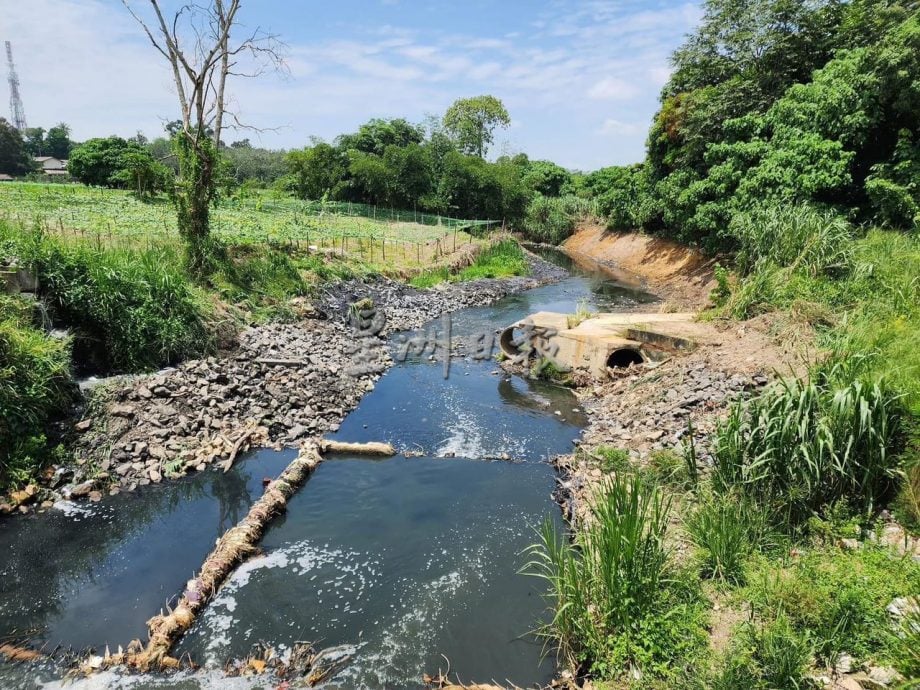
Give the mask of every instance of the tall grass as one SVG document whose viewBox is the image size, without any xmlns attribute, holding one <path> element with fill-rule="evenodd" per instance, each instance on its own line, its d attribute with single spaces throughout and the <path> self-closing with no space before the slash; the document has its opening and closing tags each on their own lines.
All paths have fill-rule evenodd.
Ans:
<svg viewBox="0 0 920 690">
<path fill-rule="evenodd" d="M 801 526 L 809 517 L 840 500 L 847 501 L 856 509 L 868 513 L 891 491 L 896 477 L 904 409 L 901 398 L 884 384 L 860 379 L 845 380 L 845 373 L 808 380 L 785 380 L 747 403 L 737 403 L 715 432 L 713 485 L 721 492 L 738 490 L 772 508 L 789 527 Z"/>
<path fill-rule="evenodd" d="M 848 270 L 853 260 L 853 232 L 848 222 L 838 214 L 831 211 L 821 211 L 807 205 L 770 206 L 757 208 L 735 216 L 730 225 L 730 231 L 740 243 L 740 250 L 737 257 L 740 267 L 747 273 L 760 263 L 767 263 L 797 271 L 802 271 L 814 276 Z"/>
<path fill-rule="evenodd" d="M 16 300 L 4 298 L 0 300 L 0 490 L 27 482 L 48 455 L 43 429 L 50 419 L 64 410 L 71 399 L 72 387 L 69 371 L 70 354 L 68 341 L 49 337 L 31 325 L 23 304 L 18 304 Z"/>
<path fill-rule="evenodd" d="M 703 575 L 727 583 L 735 585 L 743 583 L 745 564 L 749 555 L 768 546 L 770 529 L 770 517 L 765 509 L 752 501 L 733 495 L 718 495 L 705 498 L 689 511 L 685 520 L 685 528 L 690 540 L 697 549 Z"/>
<path fill-rule="evenodd" d="M 182 259 L 176 247 L 169 244 L 134 250 L 95 247 L 80 243 L 69 243 L 38 230 L 24 231 L 0 222 L 0 253 L 14 256 L 34 269 L 40 278 L 40 293 L 56 326 L 71 329 L 74 335 L 74 352 L 81 362 L 91 362 L 93 370 L 109 372 L 130 372 L 156 367 L 207 351 L 210 345 L 206 323 L 206 309 L 203 295 L 190 282 L 183 269 Z"/>
<path fill-rule="evenodd" d="M 634 476 L 615 476 L 607 481 L 594 497 L 592 522 L 570 543 L 555 528 L 552 522 L 545 523 L 540 534 L 540 541 L 529 549 L 530 559 L 523 571 L 548 582 L 554 611 L 552 620 L 541 632 L 555 642 L 561 657 L 574 667 L 592 667 L 603 662 L 613 645 L 625 643 L 627 662 L 630 656 L 628 649 L 644 618 L 657 609 L 662 597 L 667 558 L 663 541 L 671 504 L 655 487 Z"/>
</svg>

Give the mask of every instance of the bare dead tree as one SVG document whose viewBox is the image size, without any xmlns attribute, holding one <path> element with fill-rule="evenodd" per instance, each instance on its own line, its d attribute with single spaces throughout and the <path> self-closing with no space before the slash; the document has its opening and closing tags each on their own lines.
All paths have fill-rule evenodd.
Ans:
<svg viewBox="0 0 920 690">
<path fill-rule="evenodd" d="M 216 193 L 218 153 L 226 118 L 232 118 L 234 128 L 256 129 L 242 123 L 238 115 L 227 110 L 227 83 L 229 77 L 257 77 L 269 69 L 283 69 L 282 45 L 276 36 L 257 28 L 237 40 L 234 30 L 241 28 L 238 18 L 242 0 L 209 0 L 205 3 L 189 2 L 180 6 L 168 19 L 158 0 L 149 0 L 153 15 L 149 20 L 142 17 L 129 0 L 121 1 L 142 28 L 152 45 L 166 60 L 170 66 L 180 107 L 182 127 L 173 140 L 180 170 L 175 195 L 180 233 L 186 241 L 190 267 L 198 274 L 207 273 L 210 242 L 209 210 Z"/>
</svg>

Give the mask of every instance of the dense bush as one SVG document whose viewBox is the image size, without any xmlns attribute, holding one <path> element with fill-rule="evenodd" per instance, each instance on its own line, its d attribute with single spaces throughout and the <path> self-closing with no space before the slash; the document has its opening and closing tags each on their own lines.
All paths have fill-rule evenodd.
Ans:
<svg viewBox="0 0 920 690">
<path fill-rule="evenodd" d="M 739 491 L 769 508 L 784 529 L 794 529 L 801 526 L 812 516 L 839 501 L 846 501 L 856 510 L 868 515 L 879 505 L 879 500 L 889 495 L 894 485 L 904 412 L 902 400 L 884 384 L 847 379 L 846 372 L 820 380 L 785 380 L 746 403 L 737 403 L 715 433 L 713 484 L 721 492 Z"/>
<path fill-rule="evenodd" d="M 37 231 L 21 232 L 4 223 L 0 228 L 0 246 L 34 268 L 39 277 L 41 295 L 56 326 L 73 330 L 75 355 L 95 369 L 106 372 L 127 372 L 159 367 L 208 350 L 210 342 L 205 325 L 205 311 L 202 298 L 182 270 L 182 261 L 173 248 L 167 246 L 135 250 L 98 249 L 84 244 L 70 244 Z"/>
<path fill-rule="evenodd" d="M 745 5 L 729 0 L 708 0 L 702 25 L 674 55 L 675 71 L 663 91 L 661 107 L 650 128 L 648 158 L 639 175 L 615 168 L 591 174 L 585 182 L 614 227 L 642 227 L 714 250 L 737 248 L 738 238 L 729 226 L 735 215 L 763 202 L 782 205 L 804 202 L 835 209 L 854 218 L 908 229 L 916 225 L 920 201 L 917 174 L 920 163 L 919 128 L 915 114 L 920 103 L 920 24 L 914 4 L 871 0 L 839 3 L 828 0 L 798 4 L 777 0 Z"/>
<path fill-rule="evenodd" d="M 91 139 L 73 149 L 68 164 L 68 171 L 72 177 L 87 185 L 128 188 L 134 190 L 141 198 L 167 188 L 171 174 L 165 167 L 155 161 L 149 150 L 138 143 L 114 137 Z"/>
<path fill-rule="evenodd" d="M 525 218 L 522 225 L 525 236 L 531 241 L 552 244 L 559 244 L 571 235 L 577 227 L 578 222 L 589 216 L 594 208 L 592 202 L 573 196 L 554 198 L 536 195 L 528 206 Z"/>
<path fill-rule="evenodd" d="M 49 421 L 64 410 L 72 398 L 72 386 L 69 370 L 70 364 L 69 341 L 49 337 L 32 325 L 27 305 L 4 297 L 0 302 L 0 489 L 25 483 L 48 456 L 48 449 L 44 434 Z"/>
</svg>

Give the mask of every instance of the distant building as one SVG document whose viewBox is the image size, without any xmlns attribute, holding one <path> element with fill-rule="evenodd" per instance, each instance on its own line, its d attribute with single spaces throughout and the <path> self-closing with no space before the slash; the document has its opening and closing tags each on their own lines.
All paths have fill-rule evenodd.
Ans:
<svg viewBox="0 0 920 690">
<path fill-rule="evenodd" d="M 11 175 L 7 174 L 0 174 L 0 182 L 4 182 L 13 181 L 14 179 Z"/>
<path fill-rule="evenodd" d="M 48 156 L 38 156 L 33 159 L 45 175 L 52 176 L 59 176 L 67 174 L 67 160 Z"/>
</svg>

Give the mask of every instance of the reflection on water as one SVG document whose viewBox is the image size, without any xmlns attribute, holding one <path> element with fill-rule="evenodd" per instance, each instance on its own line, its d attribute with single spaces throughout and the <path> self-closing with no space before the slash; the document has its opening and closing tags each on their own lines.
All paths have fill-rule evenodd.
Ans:
<svg viewBox="0 0 920 690">
<path fill-rule="evenodd" d="M 239 569 L 179 647 L 207 665 L 222 665 L 227 658 L 243 655 L 259 640 L 287 649 L 297 640 L 322 640 L 322 646 L 354 645 L 354 660 L 331 687 L 418 687 L 422 673 L 446 666 L 440 654 L 450 657 L 452 669 L 463 678 L 484 681 L 509 679 L 522 685 L 549 680 L 553 664 L 541 660 L 541 645 L 527 635 L 545 609 L 537 582 L 519 575 L 520 553 L 535 538 L 534 525 L 550 511 L 554 476 L 548 465 L 471 462 L 465 459 L 399 458 L 383 461 L 340 459 L 321 464 L 306 489 L 293 498 L 285 518 L 270 529 L 263 542 L 267 555 Z"/>
<path fill-rule="evenodd" d="M 278 474 L 293 457 L 292 453 L 263 453 L 239 462 L 228 474 L 210 471 L 136 492 L 107 498 L 99 504 L 63 502 L 49 513 L 0 522 L 0 639 L 11 637 L 52 648 L 59 644 L 76 649 L 123 645 L 135 638 L 146 639 L 146 620 L 173 598 L 207 555 L 217 537 L 241 519 L 262 489 L 261 478 Z"/>
</svg>

